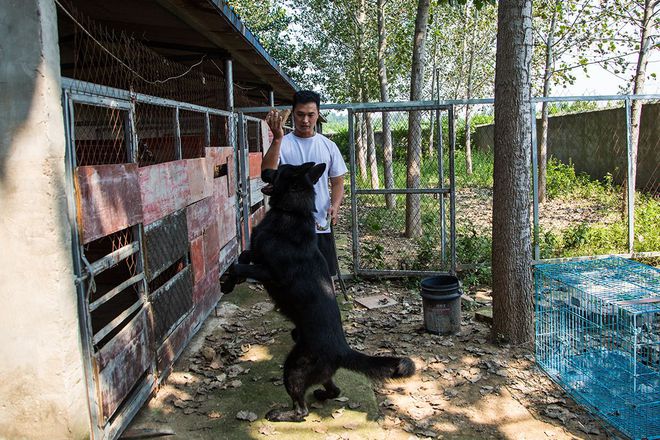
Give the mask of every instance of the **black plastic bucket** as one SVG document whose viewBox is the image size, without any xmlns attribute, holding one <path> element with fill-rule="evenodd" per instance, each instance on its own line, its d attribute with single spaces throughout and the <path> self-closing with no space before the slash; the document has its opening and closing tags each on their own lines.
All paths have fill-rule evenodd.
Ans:
<svg viewBox="0 0 660 440">
<path fill-rule="evenodd" d="M 438 334 L 455 334 L 460 331 L 461 319 L 461 302 L 460 298 L 462 294 L 459 281 L 456 276 L 448 275 L 441 275 L 423 279 L 421 282 L 421 294 L 423 301 L 424 324 L 427 331 Z"/>
</svg>

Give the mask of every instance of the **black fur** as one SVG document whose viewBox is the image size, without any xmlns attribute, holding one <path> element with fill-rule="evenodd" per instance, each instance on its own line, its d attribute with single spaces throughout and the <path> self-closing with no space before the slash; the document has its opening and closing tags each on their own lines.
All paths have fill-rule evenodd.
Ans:
<svg viewBox="0 0 660 440">
<path fill-rule="evenodd" d="M 265 170 L 261 177 L 268 185 L 262 191 L 270 196 L 270 209 L 261 223 L 252 230 L 251 249 L 242 253 L 237 264 L 232 265 L 228 279 L 223 284 L 223 292 L 229 292 L 240 279 L 250 278 L 261 281 L 269 294 L 284 315 L 295 324 L 292 334 L 295 344 L 284 363 L 284 385 L 293 402 L 293 410 L 272 410 L 265 416 L 272 421 L 303 421 L 308 412 L 304 398 L 306 389 L 319 383 L 325 388 L 316 390 L 314 394 L 320 400 L 337 397 L 341 392 L 331 379 L 338 368 L 347 368 L 364 374 L 375 379 L 395 379 L 413 376 L 415 369 L 414 363 L 408 358 L 369 356 L 351 349 L 346 341 L 341 322 L 340 312 L 333 291 L 326 261 L 317 246 L 315 223 L 313 215 L 315 194 L 313 186 L 325 169 L 325 164 L 306 163 L 298 166 L 282 165 L 276 170 Z"/>
</svg>

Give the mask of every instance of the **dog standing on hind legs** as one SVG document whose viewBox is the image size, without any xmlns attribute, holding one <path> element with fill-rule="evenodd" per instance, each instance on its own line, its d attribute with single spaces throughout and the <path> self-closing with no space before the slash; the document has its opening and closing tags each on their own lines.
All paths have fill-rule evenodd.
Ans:
<svg viewBox="0 0 660 440">
<path fill-rule="evenodd" d="M 340 367 L 359 372 L 371 378 L 382 380 L 410 377 L 415 373 L 415 365 L 409 357 L 370 356 L 349 348 L 343 331 L 340 313 L 334 294 L 326 261 L 317 246 L 314 213 L 314 184 L 325 170 L 325 164 L 306 163 L 298 166 L 282 165 L 276 170 L 263 170 L 262 179 L 267 185 L 262 190 L 270 199 L 270 209 L 260 224 L 253 229 L 250 249 L 243 252 L 229 270 L 229 275 L 222 287 L 223 292 L 231 292 L 238 281 L 251 278 L 261 282 L 282 313 L 294 323 L 295 328 L 292 333 L 295 343 L 284 364 L 284 385 L 293 402 L 292 410 L 273 409 L 266 416 L 267 420 L 301 422 L 309 413 L 305 400 L 305 390 L 314 385 L 322 385 L 323 389 L 315 390 L 314 395 L 319 401 L 338 397 L 341 391 L 331 378 Z"/>
</svg>

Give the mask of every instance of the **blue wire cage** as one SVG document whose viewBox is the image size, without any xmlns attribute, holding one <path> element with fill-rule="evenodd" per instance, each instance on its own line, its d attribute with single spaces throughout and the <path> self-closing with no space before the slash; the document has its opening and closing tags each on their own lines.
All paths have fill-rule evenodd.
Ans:
<svg viewBox="0 0 660 440">
<path fill-rule="evenodd" d="M 626 435 L 634 439 L 660 439 L 660 270 L 634 261 L 616 257 L 602 259 L 554 264 L 543 264 L 535 266 L 536 359 L 541 368 L 574 398 Z"/>
</svg>

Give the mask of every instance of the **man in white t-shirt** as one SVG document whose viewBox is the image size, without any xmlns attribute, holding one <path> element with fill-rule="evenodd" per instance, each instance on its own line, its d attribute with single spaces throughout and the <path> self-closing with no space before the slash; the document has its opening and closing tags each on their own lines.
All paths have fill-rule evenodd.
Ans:
<svg viewBox="0 0 660 440">
<path fill-rule="evenodd" d="M 315 132 L 320 106 L 320 95 L 312 91 L 299 91 L 294 94 L 292 115 L 294 123 L 294 131 L 285 136 L 282 127 L 283 122 L 280 113 L 274 109 L 267 115 L 266 120 L 273 134 L 272 144 L 262 159 L 262 169 L 276 169 L 279 164 L 299 165 L 306 162 L 325 163 L 326 167 L 324 173 L 315 185 L 316 197 L 315 201 L 318 245 L 328 264 L 331 276 L 337 275 L 335 246 L 331 234 L 329 220 L 334 225 L 338 222 L 340 208 L 344 193 L 344 175 L 347 171 L 346 165 L 336 144 L 324 136 Z"/>
</svg>

